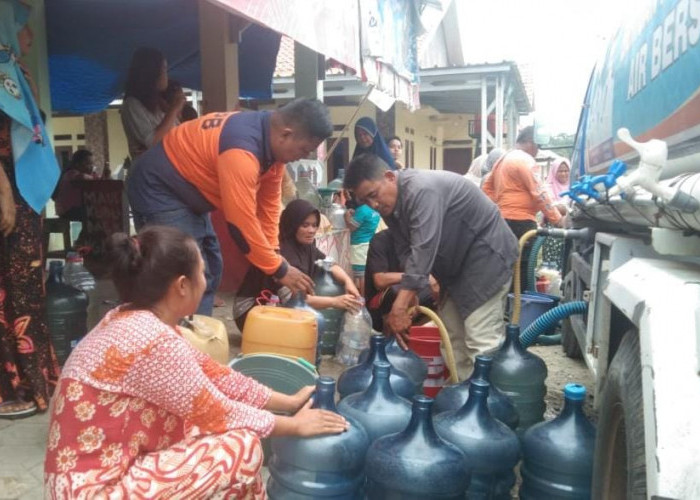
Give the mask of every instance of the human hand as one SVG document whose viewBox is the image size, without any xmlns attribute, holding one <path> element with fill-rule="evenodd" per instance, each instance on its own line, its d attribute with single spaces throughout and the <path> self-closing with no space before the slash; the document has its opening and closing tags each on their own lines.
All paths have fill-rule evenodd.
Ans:
<svg viewBox="0 0 700 500">
<path fill-rule="evenodd" d="M 430 286 L 434 302 L 437 304 L 439 301 L 440 288 L 439 284 L 435 278 L 434 279 L 433 275 L 429 275 L 429 286 Z"/>
<path fill-rule="evenodd" d="M 289 265 L 287 272 L 283 278 L 278 279 L 279 283 L 284 286 L 288 287 L 293 294 L 301 291 L 307 294 L 313 294 L 314 288 L 314 284 L 311 278 L 293 266 Z"/>
<path fill-rule="evenodd" d="M 15 201 L 11 191 L 7 191 L 0 193 L 0 232 L 6 237 L 12 233 L 15 227 L 16 221 L 16 210 Z"/>
<path fill-rule="evenodd" d="M 173 111 L 181 112 L 183 107 L 186 102 L 186 97 L 183 90 L 182 92 L 181 88 L 180 91 L 173 94 L 170 106 Z"/>
<path fill-rule="evenodd" d="M 334 306 L 337 308 L 346 310 L 355 313 L 360 310 L 361 304 L 355 296 L 351 294 L 344 294 L 334 298 Z"/>
<path fill-rule="evenodd" d="M 344 214 L 344 216 L 346 223 L 350 225 L 350 224 L 354 223 L 354 219 L 355 210 L 353 209 L 347 209 Z"/>
<path fill-rule="evenodd" d="M 290 397 L 291 401 L 291 405 L 288 411 L 293 414 L 298 412 L 309 400 L 313 394 L 315 390 L 315 386 L 311 385 L 302 388 L 296 393 Z"/>
<path fill-rule="evenodd" d="M 388 328 L 390 334 L 394 335 L 400 347 L 404 350 L 408 350 L 409 333 L 409 329 L 412 323 L 412 319 L 411 316 L 406 309 L 395 311 L 393 307 L 392 310 L 385 318 L 385 324 Z"/>
<path fill-rule="evenodd" d="M 349 423 L 340 415 L 331 411 L 311 408 L 313 400 L 309 399 L 297 413 L 292 417 L 293 425 L 293 434 L 302 437 L 310 437 L 325 434 L 337 434 L 346 431 L 349 427 Z"/>
</svg>

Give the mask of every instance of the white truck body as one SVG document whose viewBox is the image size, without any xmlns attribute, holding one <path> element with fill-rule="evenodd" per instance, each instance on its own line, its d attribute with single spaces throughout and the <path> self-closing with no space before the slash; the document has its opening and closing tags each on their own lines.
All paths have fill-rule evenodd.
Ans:
<svg viewBox="0 0 700 500">
<path fill-rule="evenodd" d="M 587 300 L 589 304 L 587 317 L 572 316 L 565 325 L 563 344 L 568 356 L 581 356 L 595 375 L 595 400 L 599 410 L 599 428 L 593 489 L 595 498 L 635 497 L 700 499 L 700 209 L 700 0 L 644 0 L 639 3 L 638 17 L 628 20 L 612 40 L 593 73 L 580 121 L 572 163 L 572 182 L 579 182 L 571 219 L 574 228 L 589 228 L 591 239 L 573 241 L 566 259 L 564 285 L 565 300 Z M 615 159 L 627 162 L 627 173 L 611 181 L 603 179 Z M 641 372 L 639 398 L 629 399 Z"/>
</svg>

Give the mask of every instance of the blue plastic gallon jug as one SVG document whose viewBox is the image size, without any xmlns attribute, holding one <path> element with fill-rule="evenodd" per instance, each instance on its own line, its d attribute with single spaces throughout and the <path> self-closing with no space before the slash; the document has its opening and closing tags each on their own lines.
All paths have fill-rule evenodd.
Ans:
<svg viewBox="0 0 700 500">
<path fill-rule="evenodd" d="M 593 461 L 595 442 L 595 429 L 583 412 L 586 390 L 583 386 L 576 384 L 566 384 L 564 392 L 564 407 L 559 416 L 551 421 L 535 425 L 525 432 L 522 439 L 523 459 L 521 474 L 523 479 L 520 491 L 520 499 L 590 499 Z"/>
<path fill-rule="evenodd" d="M 493 359 L 489 356 L 479 354 L 475 359 L 475 365 L 474 370 L 470 378 L 460 383 L 444 387 L 435 398 L 434 409 L 435 414 L 461 408 L 469 398 L 469 388 L 473 380 L 481 380 L 490 383 L 490 373 Z M 490 414 L 513 429 L 517 428 L 519 421 L 518 413 L 512 401 L 495 386 L 491 385 L 488 396 L 487 403 Z"/>
<path fill-rule="evenodd" d="M 368 434 L 371 442 L 383 436 L 401 431 L 406 428 L 411 416 L 411 405 L 409 401 L 396 395 L 391 387 L 389 380 L 391 365 L 383 361 L 375 361 L 373 368 L 373 376 L 370 386 L 363 392 L 352 394 L 341 401 L 338 405 L 338 410 L 342 415 L 352 417 L 361 422 Z"/>
<path fill-rule="evenodd" d="M 366 453 L 370 443 L 368 436 L 360 423 L 350 417 L 346 416 L 350 426 L 347 431 L 339 434 L 322 435 L 309 438 L 289 437 L 275 437 L 271 439 L 273 453 L 269 463 L 270 477 L 267 484 L 267 492 L 271 499 L 337 498 L 358 499 L 362 498 L 365 475 L 363 470 Z M 318 377 L 313 407 L 337 412 L 334 401 L 335 381 L 329 377 Z"/>
<path fill-rule="evenodd" d="M 435 417 L 435 428 L 442 438 L 455 445 L 464 453 L 471 476 L 471 481 L 467 494 L 467 498 L 501 500 L 511 500 L 510 492 L 515 483 L 514 469 L 520 458 L 520 442 L 515 432 L 503 423 L 497 420 L 490 414 L 487 403 L 490 384 L 482 379 L 474 379 L 469 387 L 469 399 L 459 410 L 445 412 Z"/>
</svg>

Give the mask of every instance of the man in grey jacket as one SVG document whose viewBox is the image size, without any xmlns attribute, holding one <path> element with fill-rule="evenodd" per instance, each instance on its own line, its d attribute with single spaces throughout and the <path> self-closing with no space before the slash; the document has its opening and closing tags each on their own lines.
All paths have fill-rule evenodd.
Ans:
<svg viewBox="0 0 700 500">
<path fill-rule="evenodd" d="M 518 254 L 516 239 L 502 218 L 496 205 L 487 198 L 477 186 L 460 176 L 447 171 L 390 170 L 380 158 L 368 153 L 356 158 L 350 163 L 344 179 L 344 187 L 352 191 L 360 203 L 364 202 L 379 212 L 392 231 L 398 254 L 406 257 L 405 271 L 400 284 L 400 290 L 386 321 L 389 330 L 405 349 L 408 330 L 411 324 L 410 308 L 416 302 L 416 292 L 428 284 L 428 277 L 431 273 L 440 284 L 441 296 L 438 312 L 449 332 L 460 380 L 468 378 L 472 371 L 475 356 L 498 346 L 504 335 L 504 307 L 512 276 L 512 270 Z"/>
</svg>

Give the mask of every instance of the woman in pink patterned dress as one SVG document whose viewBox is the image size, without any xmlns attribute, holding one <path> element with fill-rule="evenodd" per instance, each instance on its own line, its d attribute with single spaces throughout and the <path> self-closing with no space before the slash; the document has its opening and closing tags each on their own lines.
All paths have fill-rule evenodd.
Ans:
<svg viewBox="0 0 700 500">
<path fill-rule="evenodd" d="M 150 226 L 133 239 L 120 233 L 111 239 L 114 284 L 126 304 L 112 311 L 75 348 L 65 365 L 52 404 L 45 469 L 45 485 L 48 498 L 266 498 L 260 472 L 262 457 L 260 438 L 271 434 L 307 436 L 345 431 L 348 424 L 342 417 L 327 411 L 310 409 L 312 386 L 292 396 L 283 395 L 225 367 L 191 347 L 178 331 L 176 322 L 195 311 L 205 288 L 204 264 L 194 240 L 175 228 Z M 287 412 L 293 416 L 276 416 L 270 411 Z"/>
</svg>

